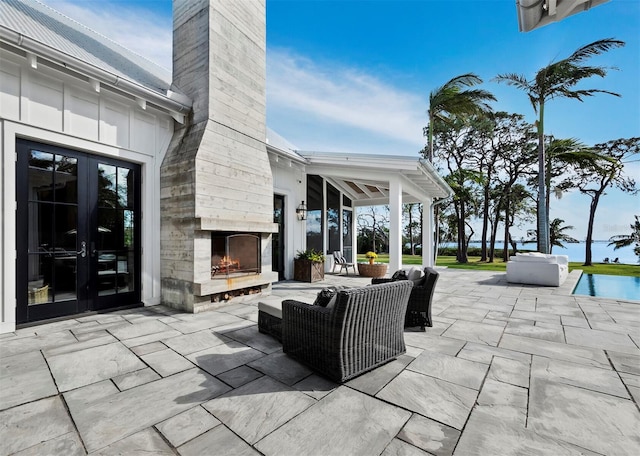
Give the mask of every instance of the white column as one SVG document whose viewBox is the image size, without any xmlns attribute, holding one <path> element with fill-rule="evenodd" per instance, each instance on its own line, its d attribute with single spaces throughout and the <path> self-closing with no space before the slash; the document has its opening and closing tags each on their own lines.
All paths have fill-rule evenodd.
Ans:
<svg viewBox="0 0 640 456">
<path fill-rule="evenodd" d="M 432 199 L 428 198 L 422 201 L 423 206 L 422 217 L 422 267 L 433 267 L 435 254 L 433 249 L 434 241 L 434 230 L 435 226 L 433 222 L 433 214 Z"/>
<path fill-rule="evenodd" d="M 402 187 L 399 179 L 395 177 L 389 181 L 389 198 L 390 218 L 389 241 L 389 273 L 391 274 L 402 267 Z"/>
</svg>

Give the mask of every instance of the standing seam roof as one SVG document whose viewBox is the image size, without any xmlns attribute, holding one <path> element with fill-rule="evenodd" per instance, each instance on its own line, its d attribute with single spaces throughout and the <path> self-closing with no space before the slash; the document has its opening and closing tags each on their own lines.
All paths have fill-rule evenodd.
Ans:
<svg viewBox="0 0 640 456">
<path fill-rule="evenodd" d="M 169 71 L 120 45 L 100 34 L 41 3 L 33 0 L 0 0 L 0 26 L 4 27 L 89 64 L 163 94 L 170 88 L 172 76 Z"/>
</svg>

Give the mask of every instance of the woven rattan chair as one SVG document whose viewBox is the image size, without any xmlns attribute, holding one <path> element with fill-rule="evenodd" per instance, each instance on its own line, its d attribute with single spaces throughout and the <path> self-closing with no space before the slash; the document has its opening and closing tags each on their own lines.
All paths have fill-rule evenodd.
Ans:
<svg viewBox="0 0 640 456">
<path fill-rule="evenodd" d="M 352 288 L 338 291 L 335 303 L 326 307 L 311 305 L 292 300 L 285 300 L 282 304 L 282 333 L 283 351 L 332 380 L 339 382 L 343 382 L 375 368 L 406 352 L 403 333 L 403 323 L 412 283 L 405 281 L 357 288 Z"/>
<path fill-rule="evenodd" d="M 431 307 L 436 283 L 439 277 L 439 273 L 433 268 L 428 267 L 424 269 L 424 275 L 421 281 L 413 286 L 410 297 L 405 318 L 405 327 L 415 327 L 419 326 L 424 332 L 425 326 L 432 327 Z M 390 283 L 393 279 L 383 278 L 372 279 L 372 284 Z"/>
</svg>

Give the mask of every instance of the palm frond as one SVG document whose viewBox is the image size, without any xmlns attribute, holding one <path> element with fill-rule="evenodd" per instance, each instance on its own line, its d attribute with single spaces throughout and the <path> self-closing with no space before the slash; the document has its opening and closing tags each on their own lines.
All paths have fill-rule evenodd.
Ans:
<svg viewBox="0 0 640 456">
<path fill-rule="evenodd" d="M 577 50 L 564 61 L 575 63 L 578 63 L 587 59 L 593 56 L 601 54 L 610 50 L 611 49 L 625 46 L 625 42 L 611 38 L 602 39 L 586 45 Z"/>
</svg>

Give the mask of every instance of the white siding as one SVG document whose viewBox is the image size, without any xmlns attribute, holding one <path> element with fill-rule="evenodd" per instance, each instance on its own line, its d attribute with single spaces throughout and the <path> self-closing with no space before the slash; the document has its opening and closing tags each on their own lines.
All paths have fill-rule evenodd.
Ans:
<svg viewBox="0 0 640 456">
<path fill-rule="evenodd" d="M 2 50 L 0 54 L 0 155 L 2 162 L 0 177 L 0 190 L 2 194 L 2 218 L 4 229 L 2 235 L 0 270 L 3 280 L 0 285 L 0 334 L 15 330 L 16 297 L 14 268 L 16 255 L 15 236 L 15 163 L 17 138 L 25 138 L 104 156 L 109 156 L 141 164 L 143 185 L 142 192 L 142 301 L 147 305 L 160 303 L 160 292 L 159 175 L 160 165 L 173 135 L 174 121 L 168 114 L 149 107 L 144 112 L 133 99 L 114 93 L 103 87 L 97 92 L 91 88 L 89 82 L 60 72 L 40 63 L 35 70 L 28 64 L 25 58 Z"/>
</svg>

